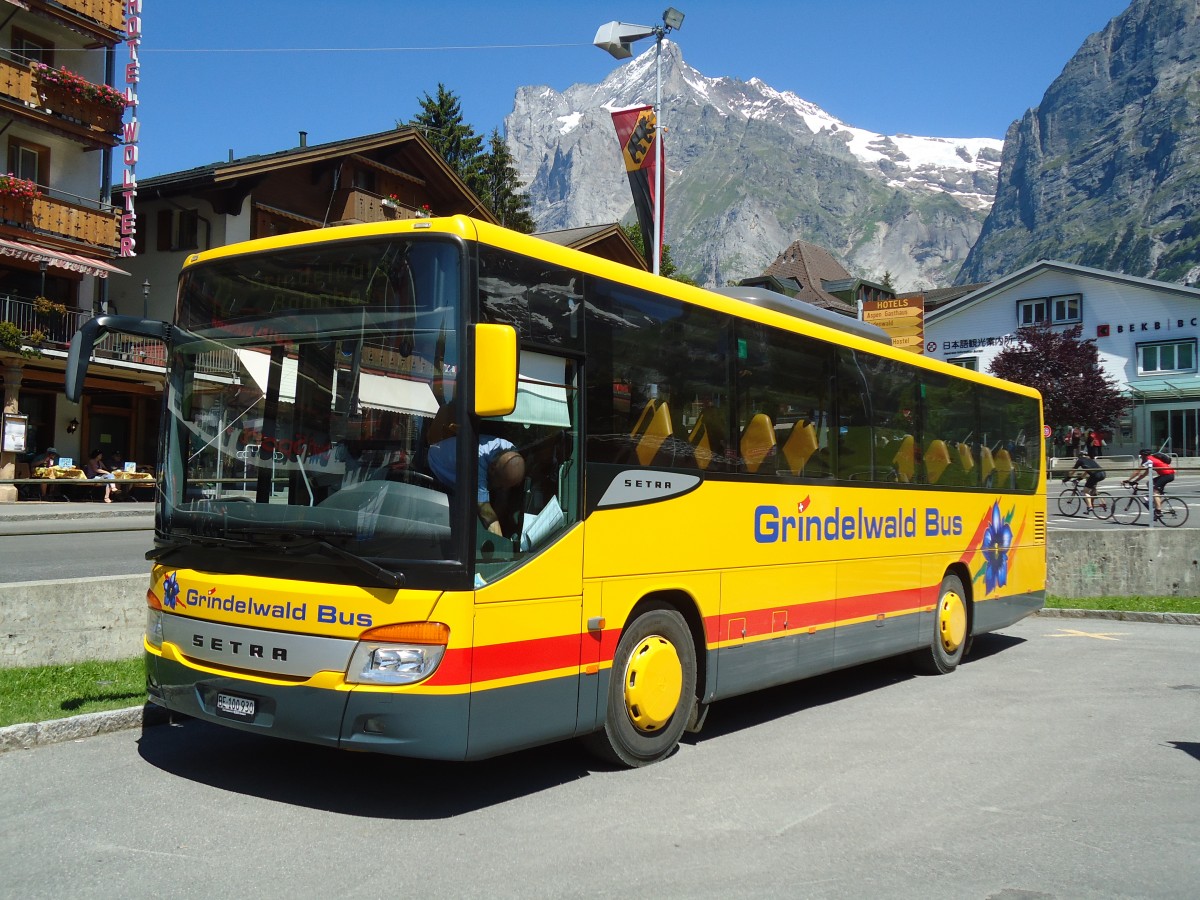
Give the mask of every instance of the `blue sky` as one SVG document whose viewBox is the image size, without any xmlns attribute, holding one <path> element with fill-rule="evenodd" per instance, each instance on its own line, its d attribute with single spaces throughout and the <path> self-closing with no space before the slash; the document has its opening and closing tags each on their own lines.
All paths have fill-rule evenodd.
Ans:
<svg viewBox="0 0 1200 900">
<path fill-rule="evenodd" d="M 460 98 L 466 120 L 482 135 L 503 124 L 519 85 L 547 85 L 556 89 L 600 81 L 619 64 L 590 43 L 599 25 L 610 19 L 655 25 L 666 3 L 472 0 L 415 3 L 410 0 L 144 0 L 138 176 L 145 177 L 226 159 L 295 147 L 303 129 L 311 145 L 384 130 L 415 115 L 419 98 L 442 82 Z M 736 3 L 726 0 L 673 0 L 687 19 L 674 35 L 687 62 L 707 76 L 759 77 L 776 89 L 791 91 L 851 125 L 883 133 L 1002 138 L 1009 124 L 1034 105 L 1085 39 L 1129 6 L 1129 0 L 793 0 Z"/>
</svg>

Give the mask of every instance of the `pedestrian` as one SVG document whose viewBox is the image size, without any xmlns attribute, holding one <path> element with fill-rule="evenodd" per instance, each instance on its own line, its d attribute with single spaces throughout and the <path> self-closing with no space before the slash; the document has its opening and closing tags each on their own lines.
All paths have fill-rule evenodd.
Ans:
<svg viewBox="0 0 1200 900">
<path fill-rule="evenodd" d="M 1087 439 L 1088 445 L 1088 456 L 1093 459 L 1101 455 L 1101 449 L 1103 445 L 1103 439 L 1098 429 L 1094 428 L 1089 430 Z"/>
</svg>

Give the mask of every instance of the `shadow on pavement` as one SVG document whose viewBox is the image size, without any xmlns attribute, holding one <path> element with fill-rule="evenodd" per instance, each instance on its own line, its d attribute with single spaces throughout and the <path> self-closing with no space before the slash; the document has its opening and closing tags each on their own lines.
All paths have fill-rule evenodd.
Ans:
<svg viewBox="0 0 1200 900">
<path fill-rule="evenodd" d="M 449 818 L 612 770 L 596 761 L 576 742 L 563 742 L 477 762 L 440 762 L 344 751 L 261 736 L 179 716 L 174 723 L 143 728 L 138 753 L 151 765 L 181 778 L 225 790 L 290 804 L 369 818 L 419 820 Z M 860 666 L 719 702 L 700 735 L 685 735 L 685 744 L 697 745 L 804 710 L 880 689 L 915 677 L 903 657 Z M 1022 639 L 990 633 L 977 639 L 965 665 L 1023 643 Z"/>
</svg>

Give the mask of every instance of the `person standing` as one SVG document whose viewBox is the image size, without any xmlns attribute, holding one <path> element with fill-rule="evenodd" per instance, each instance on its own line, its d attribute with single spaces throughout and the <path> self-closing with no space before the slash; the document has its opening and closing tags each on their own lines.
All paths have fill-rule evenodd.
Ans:
<svg viewBox="0 0 1200 900">
<path fill-rule="evenodd" d="M 1088 456 L 1093 459 L 1097 458 L 1100 455 L 1103 444 L 1103 440 L 1098 429 L 1094 428 L 1089 430 L 1087 438 L 1088 448 Z"/>
</svg>

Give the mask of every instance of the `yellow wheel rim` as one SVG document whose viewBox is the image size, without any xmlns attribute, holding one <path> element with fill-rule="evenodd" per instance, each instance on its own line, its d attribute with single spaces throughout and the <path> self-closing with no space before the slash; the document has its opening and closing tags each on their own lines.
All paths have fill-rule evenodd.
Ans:
<svg viewBox="0 0 1200 900">
<path fill-rule="evenodd" d="M 962 597 L 956 591 L 949 591 L 942 596 L 939 606 L 939 632 L 942 645 L 947 653 L 954 653 L 962 644 L 966 635 L 967 620 L 966 607 Z"/>
<path fill-rule="evenodd" d="M 670 641 L 660 635 L 652 635 L 642 640 L 631 656 L 625 670 L 624 695 L 627 712 L 632 723 L 643 732 L 657 731 L 670 720 L 678 705 L 683 683 L 683 670 L 677 650 Z"/>
</svg>

